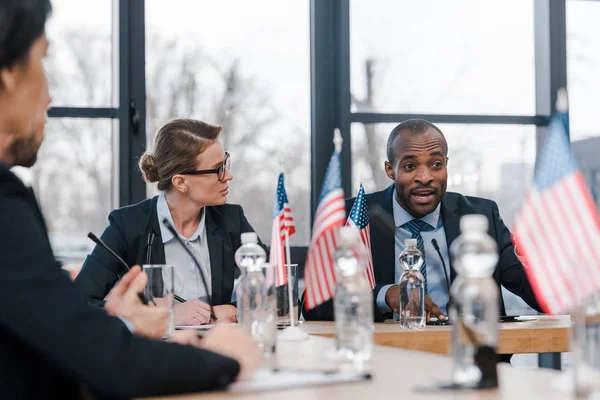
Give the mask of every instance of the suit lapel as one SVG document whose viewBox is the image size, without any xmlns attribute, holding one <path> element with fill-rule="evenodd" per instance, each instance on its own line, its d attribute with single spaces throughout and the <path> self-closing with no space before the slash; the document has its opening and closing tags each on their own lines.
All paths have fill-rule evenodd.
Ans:
<svg viewBox="0 0 600 400">
<path fill-rule="evenodd" d="M 452 194 L 447 193 L 442 200 L 441 211 L 448 250 L 453 242 L 459 235 L 460 231 L 460 219 L 461 215 L 457 212 L 457 203 Z M 456 273 L 453 267 L 452 257 L 449 255 L 450 267 L 450 277 L 452 282 L 456 276 Z"/>
<path fill-rule="evenodd" d="M 371 223 L 371 244 L 375 278 L 377 283 L 382 284 L 395 283 L 395 243 L 394 236 L 386 231 L 380 229 L 380 225 L 376 223 Z M 374 204 L 379 204 L 388 215 L 393 219 L 392 197 L 393 195 L 393 184 L 384 191 L 375 193 L 371 197 Z"/>
<path fill-rule="evenodd" d="M 164 264 L 166 260 L 158 218 L 157 211 L 157 206 L 158 196 L 157 196 L 152 199 L 149 223 L 149 225 L 146 230 L 146 236 L 144 239 L 144 246 L 148 242 L 146 242 L 148 233 L 153 232 L 155 236 L 151 247 L 152 251 L 151 258 L 151 262 L 157 264 Z M 143 259 L 146 260 L 146 254 Z"/>
<path fill-rule="evenodd" d="M 222 289 L 221 285 L 222 281 L 223 263 L 223 233 L 217 222 L 218 217 L 218 212 L 211 207 L 205 207 L 206 217 L 206 238 L 209 251 L 211 270 L 212 300 L 213 305 L 222 303 Z"/>
</svg>

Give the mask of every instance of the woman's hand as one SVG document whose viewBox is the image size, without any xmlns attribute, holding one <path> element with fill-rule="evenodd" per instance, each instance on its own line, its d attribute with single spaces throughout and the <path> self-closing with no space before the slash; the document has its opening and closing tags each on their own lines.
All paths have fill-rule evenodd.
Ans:
<svg viewBox="0 0 600 400">
<path fill-rule="evenodd" d="M 211 323 L 210 308 L 208 304 L 195 299 L 186 302 L 178 304 L 174 306 L 174 313 L 175 325 L 202 325 Z"/>
</svg>

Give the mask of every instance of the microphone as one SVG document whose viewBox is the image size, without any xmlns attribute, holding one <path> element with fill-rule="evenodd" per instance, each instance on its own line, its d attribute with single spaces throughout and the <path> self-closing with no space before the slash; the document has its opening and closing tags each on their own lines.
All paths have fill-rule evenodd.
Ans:
<svg viewBox="0 0 600 400">
<path fill-rule="evenodd" d="M 448 293 L 449 300 L 446 306 L 446 310 L 448 314 L 451 302 L 450 286 L 449 281 L 447 268 L 443 257 L 442 256 L 437 240 L 434 237 L 431 241 L 432 246 L 433 246 L 437 253 L 441 261 L 444 272 L 444 275 Z"/>
<path fill-rule="evenodd" d="M 171 232 L 176 240 L 185 250 L 192 259 L 200 272 L 201 279 L 205 290 L 208 304 L 210 308 L 211 316 L 215 321 L 218 320 L 214 313 L 212 303 L 212 297 L 208 289 L 206 278 L 200 264 L 190 249 L 183 242 L 178 233 L 175 229 L 170 223 L 166 217 L 162 222 L 167 229 Z M 178 301 L 185 302 L 186 300 L 179 297 L 180 296 L 174 296 Z"/>
<path fill-rule="evenodd" d="M 152 246 L 154 240 L 155 234 L 152 232 L 150 232 L 148 236 L 147 243 L 146 260 L 146 264 L 151 264 Z"/>
<path fill-rule="evenodd" d="M 106 250 L 114 256 L 125 268 L 129 272 L 130 268 L 124 260 L 104 243 L 101 239 L 91 232 L 89 232 L 87 236 L 98 245 Z M 148 301 L 145 296 L 143 292 L 138 292 L 138 296 L 144 305 L 148 305 Z M 151 298 L 152 304 L 156 305 L 154 301 Z"/>
</svg>

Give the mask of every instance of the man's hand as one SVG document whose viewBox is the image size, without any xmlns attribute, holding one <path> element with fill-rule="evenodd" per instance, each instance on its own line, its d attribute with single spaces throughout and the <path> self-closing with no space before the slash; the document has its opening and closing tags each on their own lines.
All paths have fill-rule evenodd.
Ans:
<svg viewBox="0 0 600 400">
<path fill-rule="evenodd" d="M 387 304 L 392 310 L 395 313 L 400 314 L 400 289 L 398 285 L 392 285 L 387 291 L 385 295 L 385 300 Z"/>
<path fill-rule="evenodd" d="M 202 341 L 201 348 L 211 351 L 236 360 L 240 365 L 240 372 L 236 380 L 243 380 L 251 376 L 260 365 L 262 361 L 262 352 L 253 338 L 244 332 L 240 327 L 227 324 L 217 324 L 214 328 L 209 331 Z"/>
<path fill-rule="evenodd" d="M 214 315 L 216 316 L 219 323 L 230 323 L 237 322 L 237 308 L 232 305 L 227 304 L 225 305 L 218 305 L 213 307 Z"/>
<path fill-rule="evenodd" d="M 139 266 L 133 266 L 122 278 L 109 293 L 105 305 L 105 309 L 108 314 L 112 316 L 124 318 L 133 324 L 134 328 L 134 334 L 155 339 L 161 339 L 168 327 L 167 323 L 168 311 L 162 308 L 143 305 L 137 294 L 144 290 L 147 282 L 147 275 L 143 272 Z"/>
<path fill-rule="evenodd" d="M 385 295 L 385 300 L 388 305 L 395 313 L 400 314 L 400 289 L 398 285 L 392 285 L 387 291 Z M 439 307 L 435 304 L 429 296 L 425 296 L 425 300 L 426 322 L 429 322 L 432 315 L 437 317 L 440 320 L 446 320 L 447 318 L 441 311 Z"/>
<path fill-rule="evenodd" d="M 175 325 L 202 325 L 211 323 L 211 313 L 209 305 L 197 299 L 193 299 L 186 302 L 175 305 L 174 310 Z M 219 318 L 218 314 L 216 318 Z"/>
<path fill-rule="evenodd" d="M 425 299 L 426 321 L 428 323 L 430 320 L 431 315 L 435 316 L 438 320 L 444 321 L 448 318 L 443 314 L 441 310 L 432 300 L 429 296 L 426 296 Z"/>
</svg>

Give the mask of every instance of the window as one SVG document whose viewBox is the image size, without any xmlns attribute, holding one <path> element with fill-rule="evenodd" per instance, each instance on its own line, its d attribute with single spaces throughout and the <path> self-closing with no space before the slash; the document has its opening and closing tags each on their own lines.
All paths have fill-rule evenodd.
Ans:
<svg viewBox="0 0 600 400">
<path fill-rule="evenodd" d="M 18 174 L 33 187 L 43 212 L 55 254 L 66 265 L 79 265 L 94 246 L 86 236 L 90 230 L 100 235 L 106 226 L 108 213 L 116 206 L 115 186 L 118 181 L 118 170 L 115 166 L 118 120 L 95 118 L 66 118 L 77 115 L 72 108 L 111 108 L 116 105 L 117 84 L 113 78 L 115 54 L 113 46 L 113 1 L 99 0 L 83 2 L 75 0 L 52 0 L 53 11 L 47 25 L 47 35 L 50 43 L 46 66 L 53 106 L 63 108 L 60 118 L 50 118 L 45 129 L 45 138 L 38 155 L 38 160 L 33 168 L 26 170 L 16 168 Z"/>
<path fill-rule="evenodd" d="M 485 125 L 435 124 L 443 131 L 449 146 L 448 180 L 447 190 L 473 196 L 488 198 L 496 201 L 505 224 L 510 228 L 532 182 L 536 139 L 534 126 L 506 125 Z M 362 178 L 367 193 L 384 189 L 392 183 L 385 173 L 383 165 L 386 158 L 386 144 L 388 135 L 396 124 L 352 124 L 352 135 L 353 192 L 357 193 Z M 507 291 L 502 290 L 508 314 L 527 314 L 536 313 L 518 297 Z"/>
<path fill-rule="evenodd" d="M 352 0 L 350 6 L 351 91 L 353 96 L 353 111 L 366 112 L 456 114 L 488 114 L 535 115 L 534 21 L 532 0 L 500 0 L 490 1 L 466 0 L 440 1 Z"/>
<path fill-rule="evenodd" d="M 113 168 L 113 132 L 117 131 L 112 120 L 98 119 L 51 118 L 47 123 L 44 142 L 41 147 L 36 164 L 28 170 L 19 168 L 17 172 L 34 190 L 43 212 L 55 253 L 61 259 L 68 262 L 81 262 L 93 247 L 93 243 L 86 237 L 89 230 L 100 236 L 106 226 L 108 214 L 114 207 L 113 196 L 114 178 L 116 174 Z"/>
<path fill-rule="evenodd" d="M 232 182 L 228 202 L 242 204 L 248 219 L 264 241 L 269 241 L 275 193 L 281 158 L 285 160 L 287 194 L 296 220 L 298 233 L 291 238 L 292 245 L 308 244 L 310 232 L 310 119 L 309 8 L 308 1 L 281 2 L 276 0 L 243 1 L 219 1 L 175 0 L 167 2 L 153 0 L 146 2 L 146 54 L 147 127 L 148 147 L 152 146 L 155 133 L 168 120 L 179 117 L 190 117 L 222 125 L 224 129 L 221 139 L 232 156 Z M 148 195 L 155 195 L 155 189 L 151 186 Z"/>
<path fill-rule="evenodd" d="M 600 171 L 600 133 L 598 113 L 600 106 L 600 76 L 598 72 L 600 68 L 600 27 L 596 22 L 600 17 L 600 3 L 591 1 L 567 1 L 567 67 L 570 108 L 569 112 L 572 149 L 580 167 L 588 183 L 596 204 L 600 206 L 598 171 Z"/>
<path fill-rule="evenodd" d="M 570 132 L 572 142 L 588 138 L 600 136 L 598 113 L 600 105 L 600 76 L 598 72 L 600 68 L 600 26 L 596 23 L 600 17 L 600 3 L 593 1 L 567 1 L 567 64 L 570 111 Z"/>
<path fill-rule="evenodd" d="M 104 0 L 83 1 L 75 0 L 52 0 L 53 12 L 47 24 L 47 34 L 50 42 L 49 55 L 46 64 L 54 107 L 60 106 L 95 107 L 109 107 L 115 105 L 113 89 L 112 1 Z"/>
<path fill-rule="evenodd" d="M 493 199 L 497 202 L 505 223 L 510 227 L 531 183 L 535 156 L 535 127 L 516 125 L 477 125 L 455 124 L 436 124 L 445 134 L 449 148 L 448 179 L 447 190 L 469 195 Z M 396 124 L 352 124 L 352 133 L 353 191 L 357 192 L 362 177 L 366 191 L 371 192 L 383 189 L 392 183 L 385 173 L 383 165 L 386 158 L 386 143 L 388 135 Z"/>
</svg>

